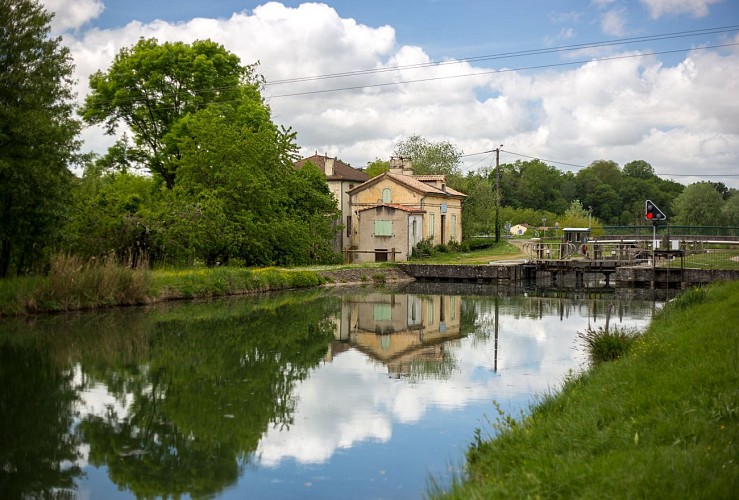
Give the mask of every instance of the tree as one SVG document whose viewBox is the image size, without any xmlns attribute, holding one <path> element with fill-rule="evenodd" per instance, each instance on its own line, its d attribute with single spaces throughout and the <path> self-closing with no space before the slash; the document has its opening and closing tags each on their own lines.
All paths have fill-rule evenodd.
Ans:
<svg viewBox="0 0 739 500">
<path fill-rule="evenodd" d="M 643 160 L 635 160 L 624 165 L 622 173 L 625 177 L 640 179 L 650 179 L 656 176 L 653 167 L 647 162 Z"/>
<path fill-rule="evenodd" d="M 34 0 L 0 0 L 0 277 L 6 277 L 11 270 L 19 273 L 29 270 L 40 263 L 45 254 L 61 236 L 59 228 L 64 217 L 72 175 L 67 166 L 74 162 L 79 146 L 76 138 L 81 125 L 72 116 L 72 59 L 68 49 L 61 45 L 61 38 L 49 38 L 51 16 Z"/>
<path fill-rule="evenodd" d="M 722 210 L 723 224 L 735 227 L 739 226 L 739 190 L 732 190 L 731 194 L 724 204 Z"/>
<path fill-rule="evenodd" d="M 368 164 L 365 171 L 370 178 L 375 177 L 389 170 L 389 162 L 384 160 L 376 159 L 376 160 Z"/>
<path fill-rule="evenodd" d="M 227 262 L 234 257 L 249 265 L 291 265 L 330 261 L 335 257 L 331 248 L 337 209 L 323 175 L 313 164 L 297 171 L 293 166 L 296 150 L 293 132 L 265 126 L 252 130 L 249 126 L 251 112 L 236 103 L 211 104 L 182 120 L 179 148 L 182 157 L 176 186 L 166 198 L 157 220 L 162 221 L 156 229 L 156 247 L 178 260 L 202 259 L 208 265 Z"/>
<path fill-rule="evenodd" d="M 145 165 L 155 175 L 161 177 L 169 189 L 174 187 L 177 169 L 182 159 L 179 147 L 182 129 L 178 125 L 179 121 L 210 103 L 221 102 L 238 102 L 249 115 L 248 126 L 254 130 L 265 124 L 270 124 L 270 114 L 259 93 L 259 79 L 254 73 L 254 66 L 242 66 L 238 57 L 212 41 L 195 41 L 191 46 L 181 42 L 160 44 L 154 39 L 141 39 L 135 46 L 121 50 L 106 73 L 99 71 L 90 77 L 90 92 L 80 112 L 87 124 L 104 124 L 108 134 L 114 135 L 120 122 L 125 123 L 131 129 L 134 145 L 126 153 L 126 159 Z"/>
<path fill-rule="evenodd" d="M 449 176 L 460 176 L 461 151 L 453 144 L 447 141 L 432 142 L 416 134 L 404 140 L 399 141 L 395 146 L 394 155 L 402 157 L 411 158 L 415 175 L 442 174 Z"/>
<path fill-rule="evenodd" d="M 723 205 L 723 199 L 721 195 L 710 183 L 704 182 L 688 185 L 685 189 L 673 202 L 673 209 L 676 215 L 677 223 L 692 226 L 715 226 L 721 224 L 721 213 Z"/>
</svg>

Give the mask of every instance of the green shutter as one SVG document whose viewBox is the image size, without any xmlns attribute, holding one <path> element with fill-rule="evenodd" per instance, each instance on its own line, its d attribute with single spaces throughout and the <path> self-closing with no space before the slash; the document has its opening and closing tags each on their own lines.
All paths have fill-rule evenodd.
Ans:
<svg viewBox="0 0 739 500">
<path fill-rule="evenodd" d="M 375 236 L 392 236 L 392 221 L 382 220 L 375 220 L 374 222 L 375 228 L 374 232 Z"/>
</svg>

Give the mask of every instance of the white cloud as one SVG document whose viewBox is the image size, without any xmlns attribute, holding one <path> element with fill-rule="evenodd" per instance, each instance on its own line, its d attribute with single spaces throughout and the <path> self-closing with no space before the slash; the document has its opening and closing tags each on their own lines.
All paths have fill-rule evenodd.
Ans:
<svg viewBox="0 0 739 500">
<path fill-rule="evenodd" d="M 604 34 L 612 36 L 624 36 L 626 33 L 626 9 L 613 9 L 606 12 L 601 19 L 601 28 Z"/>
<path fill-rule="evenodd" d="M 52 28 L 55 33 L 60 33 L 72 29 L 78 29 L 93 19 L 99 16 L 104 11 L 104 6 L 102 0 L 40 0 L 46 10 L 54 14 L 52 21 Z"/>
<path fill-rule="evenodd" d="M 92 29 L 64 36 L 74 55 L 77 69 L 79 99 L 85 96 L 89 74 L 99 69 L 106 70 L 118 51 L 145 36 L 163 41 L 213 39 L 241 57 L 243 63 L 262 62 L 258 70 L 271 82 L 290 78 L 374 69 L 388 70 L 383 72 L 281 85 L 268 85 L 264 93 L 273 111 L 275 122 L 295 128 L 303 154 L 329 153 L 359 168 L 378 158 L 388 158 L 396 141 L 416 133 L 432 140 L 450 140 L 468 154 L 483 151 L 504 143 L 505 149 L 541 158 L 586 165 L 597 159 L 611 159 L 622 165 L 637 158 L 651 162 L 657 172 L 692 173 L 705 169 L 711 173 L 731 172 L 739 159 L 736 96 L 739 92 L 739 56 L 736 52 L 694 51 L 680 64 L 667 65 L 656 58 L 637 53 L 611 54 L 635 57 L 536 72 L 513 71 L 491 74 L 491 69 L 467 63 L 437 64 L 422 68 L 406 66 L 428 64 L 431 60 L 422 47 L 398 45 L 392 26 L 370 27 L 339 16 L 333 8 L 322 4 L 303 4 L 293 9 L 273 2 L 225 19 L 198 19 L 176 24 L 159 21 L 147 24 L 134 22 L 115 30 Z M 86 148 L 102 148 L 112 142 L 96 128 L 85 131 Z M 677 134 L 696 147 L 680 154 L 666 139 Z M 283 95 L 348 87 L 355 90 L 278 97 Z M 509 62 L 513 66 L 527 66 L 527 59 Z M 729 186 L 734 179 L 721 179 Z M 518 159 L 502 157 L 502 162 Z M 470 166 L 480 158 L 470 158 Z M 462 78 L 447 77 L 478 74 Z"/>
<path fill-rule="evenodd" d="M 651 17 L 656 19 L 664 15 L 671 15 L 688 14 L 697 18 L 706 16 L 709 12 L 709 6 L 720 2 L 724 0 L 640 0 L 644 4 L 650 12 Z"/>
</svg>

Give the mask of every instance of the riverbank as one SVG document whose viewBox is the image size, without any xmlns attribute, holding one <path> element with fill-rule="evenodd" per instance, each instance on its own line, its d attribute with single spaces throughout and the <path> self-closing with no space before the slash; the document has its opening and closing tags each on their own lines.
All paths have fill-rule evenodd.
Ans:
<svg viewBox="0 0 739 500">
<path fill-rule="evenodd" d="M 146 304 L 172 300 L 219 297 L 323 286 L 350 284 L 379 284 L 412 281 L 411 277 L 393 265 L 334 266 L 312 269 L 254 268 L 241 268 L 227 267 L 153 271 L 127 268 L 105 263 L 93 266 L 68 261 L 57 263 L 47 277 L 28 277 L 0 280 L 0 316 L 7 316 Z"/>
<path fill-rule="evenodd" d="M 448 492 L 437 495 L 446 498 L 734 498 L 739 486 L 739 331 L 739 281 L 686 291 L 657 314 L 646 331 L 632 346 L 627 355 L 615 361 L 602 364 L 566 382 L 559 394 L 544 396 L 525 419 L 515 419 L 500 415 L 488 429 L 481 429 L 467 453 L 467 474 Z"/>
<path fill-rule="evenodd" d="M 153 303 L 168 300 L 217 297 L 321 286 L 348 284 L 380 284 L 414 280 L 392 263 L 376 263 L 298 268 L 243 268 L 226 266 L 210 268 L 201 267 L 169 270 L 136 269 L 104 259 L 85 262 L 75 256 L 59 255 L 52 259 L 48 275 L 2 279 L 0 283 L 0 317 L 5 316 L 102 308 Z M 518 249 L 506 242 L 499 245 L 469 252 L 442 252 L 422 261 L 426 262 L 467 264 L 485 262 L 517 255 Z"/>
</svg>

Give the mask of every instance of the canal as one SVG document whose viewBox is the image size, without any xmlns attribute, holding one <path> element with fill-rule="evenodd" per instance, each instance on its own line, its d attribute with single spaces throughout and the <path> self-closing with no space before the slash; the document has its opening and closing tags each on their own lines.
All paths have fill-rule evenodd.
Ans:
<svg viewBox="0 0 739 500">
<path fill-rule="evenodd" d="M 479 428 L 484 437 L 494 432 L 490 424 L 497 417 L 496 405 L 516 417 L 541 395 L 557 389 L 568 374 L 586 368 L 587 360 L 576 334 L 588 327 L 611 326 L 643 328 L 662 302 L 633 296 L 635 290 L 544 291 L 535 288 L 413 283 L 397 287 L 325 289 L 95 312 L 8 319 L 0 321 L 0 490 L 5 498 L 40 496 L 91 499 L 171 497 L 262 498 L 421 498 L 432 481 L 444 487 L 461 471 L 465 451 Z"/>
</svg>

